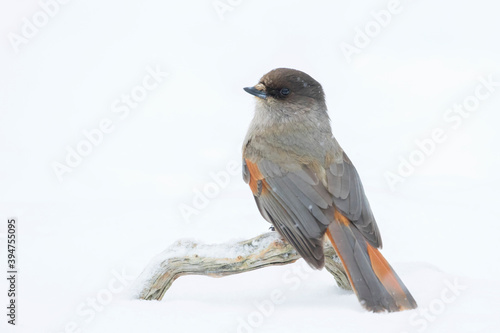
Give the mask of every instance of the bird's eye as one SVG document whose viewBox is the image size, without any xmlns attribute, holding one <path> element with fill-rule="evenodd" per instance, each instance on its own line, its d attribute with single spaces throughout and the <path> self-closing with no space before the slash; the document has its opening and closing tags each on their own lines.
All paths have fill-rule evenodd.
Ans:
<svg viewBox="0 0 500 333">
<path fill-rule="evenodd" d="M 280 95 L 285 96 L 289 95 L 290 91 L 288 88 L 282 88 L 280 91 Z"/>
</svg>

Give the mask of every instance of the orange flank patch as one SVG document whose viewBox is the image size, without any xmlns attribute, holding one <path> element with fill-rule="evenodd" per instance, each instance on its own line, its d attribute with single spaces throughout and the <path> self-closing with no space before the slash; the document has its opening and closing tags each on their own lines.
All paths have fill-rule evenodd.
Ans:
<svg viewBox="0 0 500 333">
<path fill-rule="evenodd" d="M 334 217 L 338 222 L 339 222 L 347 226 L 350 224 L 350 221 L 341 213 L 336 209 L 335 208 Z"/>
<path fill-rule="evenodd" d="M 403 300 L 406 296 L 404 291 L 403 291 L 390 266 L 386 260 L 379 251 L 368 243 L 367 244 L 367 250 L 373 270 L 380 281 L 388 292 L 393 293 L 397 293 L 397 295 L 391 295 L 396 298 L 400 296 Z"/>
<path fill-rule="evenodd" d="M 256 164 L 247 159 L 245 159 L 246 164 L 250 174 L 250 179 L 249 184 L 252 191 L 254 195 L 258 195 L 260 193 L 259 192 L 258 184 L 261 180 L 262 184 L 261 194 L 265 194 L 266 193 L 268 189 L 267 188 L 268 185 Z"/>
</svg>

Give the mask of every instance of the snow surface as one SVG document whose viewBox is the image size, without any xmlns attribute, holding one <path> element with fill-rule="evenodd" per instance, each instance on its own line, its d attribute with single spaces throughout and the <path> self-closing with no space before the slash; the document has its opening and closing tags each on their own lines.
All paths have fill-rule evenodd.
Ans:
<svg viewBox="0 0 500 333">
<path fill-rule="evenodd" d="M 15 53 L 8 39 L 9 33 L 20 33 L 24 16 L 30 19 L 42 9 L 36 0 L 0 4 L 0 68 L 0 184 L 0 271 L 6 272 L 6 218 L 16 216 L 19 222 L 18 326 L 6 325 L 7 280 L 0 278 L 1 332 L 332 332 L 500 332 L 500 272 L 498 198 L 500 159 L 499 149 L 500 86 L 473 111 L 447 122 L 447 110 L 474 95 L 481 78 L 500 79 L 499 5 L 489 1 L 401 1 L 399 13 L 348 63 L 340 48 L 342 42 L 353 44 L 356 28 L 363 29 L 376 12 L 388 8 L 390 1 L 231 1 L 233 8 L 220 19 L 211 1 L 73 1 L 63 5 L 41 30 Z M 178 278 L 161 302 L 134 300 L 130 287 L 152 259 L 179 239 L 196 239 L 208 244 L 248 239 L 268 230 L 269 225 L 261 218 L 247 185 L 240 178 L 240 146 L 252 116 L 254 99 L 241 89 L 257 83 L 261 75 L 278 66 L 303 70 L 323 84 L 335 135 L 359 171 L 383 237 L 384 253 L 420 305 L 417 310 L 388 314 L 374 314 L 364 311 L 353 294 L 339 289 L 327 271 L 312 271 L 302 260 L 292 265 L 269 268 L 219 279 L 193 276 Z M 97 128 L 103 119 L 111 119 L 114 128 L 60 183 L 51 164 L 64 161 L 67 147 L 75 148 L 85 137 L 82 132 Z M 417 147 L 415 140 L 429 139 L 436 128 L 442 129 L 447 137 L 393 192 L 383 174 L 396 172 L 401 158 L 407 159 Z M 136 107 L 116 110 L 117 101 L 141 85 L 150 71 L 168 72 Z M 179 210 L 192 205 L 194 199 L 204 207 L 186 221 Z M 209 189 L 211 198 L 203 202 L 196 193 Z"/>
</svg>

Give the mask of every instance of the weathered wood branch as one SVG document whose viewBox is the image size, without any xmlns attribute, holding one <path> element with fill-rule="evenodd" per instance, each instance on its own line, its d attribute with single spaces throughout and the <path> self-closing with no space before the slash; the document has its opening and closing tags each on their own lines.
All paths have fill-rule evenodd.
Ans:
<svg viewBox="0 0 500 333">
<path fill-rule="evenodd" d="M 291 264 L 300 258 L 292 246 L 283 240 L 277 232 L 269 232 L 248 240 L 232 244 L 224 244 L 212 245 L 198 244 L 191 241 L 183 240 L 177 242 L 155 257 L 144 270 L 137 280 L 135 286 L 137 298 L 149 300 L 161 300 L 166 292 L 177 278 L 184 275 L 204 275 L 214 277 L 219 277 L 246 272 L 269 266 Z M 329 242 L 325 242 L 325 269 L 332 274 L 339 287 L 351 290 L 350 284 L 341 262 Z"/>
</svg>

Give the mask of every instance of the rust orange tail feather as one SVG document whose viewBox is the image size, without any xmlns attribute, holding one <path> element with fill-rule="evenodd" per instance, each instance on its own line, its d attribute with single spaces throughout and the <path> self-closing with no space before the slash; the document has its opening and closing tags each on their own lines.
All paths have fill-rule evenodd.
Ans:
<svg viewBox="0 0 500 333">
<path fill-rule="evenodd" d="M 416 308 L 417 304 L 411 294 L 387 261 L 378 250 L 367 242 L 363 236 L 351 222 L 344 216 L 340 212 L 336 211 L 334 220 L 330 225 L 326 233 L 341 260 L 346 271 L 351 284 L 361 304 L 369 310 L 376 312 L 387 311 L 392 312 Z"/>
</svg>

